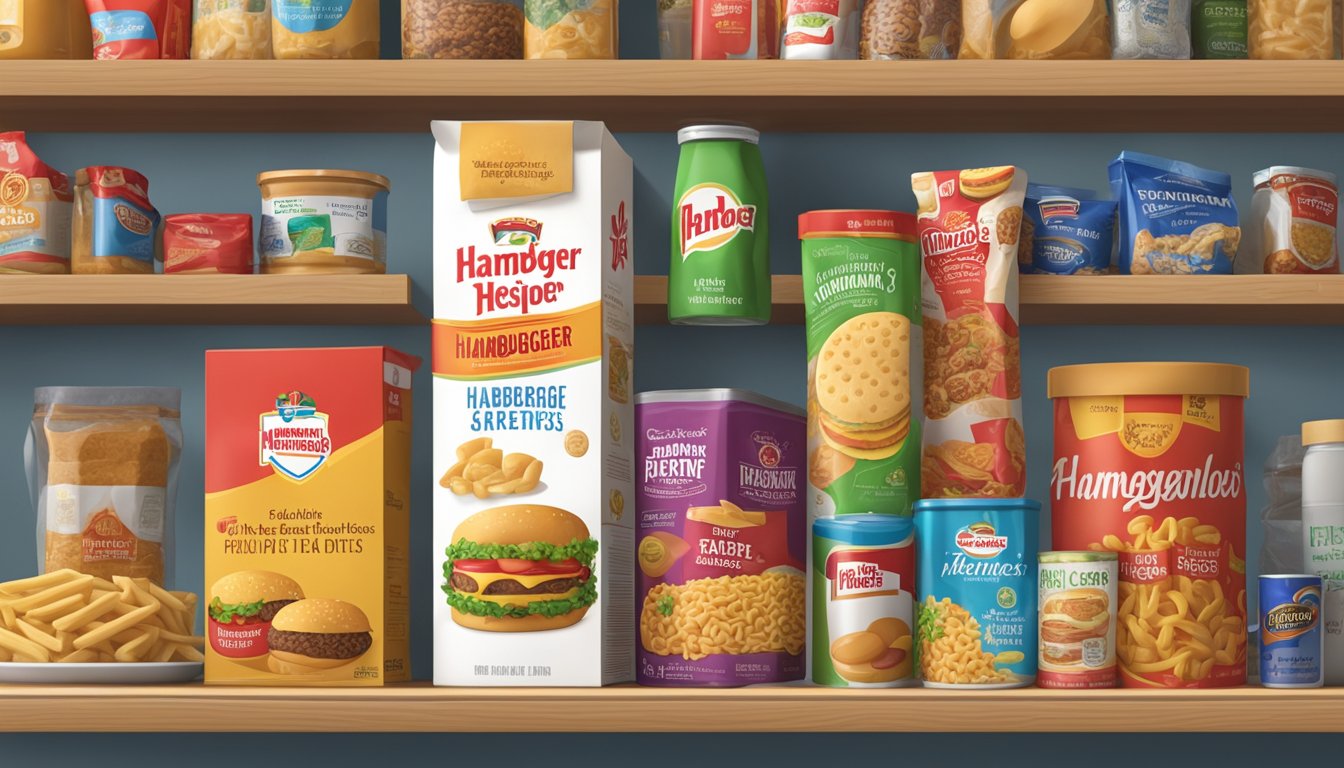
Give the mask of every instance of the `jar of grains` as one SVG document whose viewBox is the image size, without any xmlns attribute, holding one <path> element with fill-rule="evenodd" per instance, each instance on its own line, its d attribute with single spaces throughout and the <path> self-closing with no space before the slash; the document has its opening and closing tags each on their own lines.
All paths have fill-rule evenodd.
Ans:
<svg viewBox="0 0 1344 768">
<path fill-rule="evenodd" d="M 402 58 L 465 59 L 521 59 L 523 55 L 523 36 L 524 18 L 521 0 L 402 0 Z"/>
</svg>

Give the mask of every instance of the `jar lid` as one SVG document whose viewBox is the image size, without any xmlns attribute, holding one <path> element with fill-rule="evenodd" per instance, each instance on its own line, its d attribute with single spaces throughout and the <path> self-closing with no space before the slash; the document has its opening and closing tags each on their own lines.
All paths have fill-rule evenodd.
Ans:
<svg viewBox="0 0 1344 768">
<path fill-rule="evenodd" d="M 1304 422 L 1301 429 L 1302 445 L 1307 446 L 1319 444 L 1344 442 L 1344 419 L 1333 419 Z"/>
<path fill-rule="evenodd" d="M 1074 365 L 1049 369 L 1047 380 L 1047 393 L 1050 398 L 1082 396 L 1138 395 L 1226 395 L 1249 397 L 1249 369 L 1243 366 L 1212 363 L 1158 362 L 1134 362 Z"/>
<path fill-rule="evenodd" d="M 877 546 L 898 544 L 910 537 L 913 529 L 913 521 L 908 517 L 878 513 L 861 513 L 819 518 L 813 522 L 813 532 L 815 536 L 842 542 L 848 544 L 866 546 Z"/>
<path fill-rule="evenodd" d="M 315 180 L 348 181 L 373 185 L 381 188 L 385 191 L 390 192 L 390 182 L 388 178 L 379 174 L 352 170 L 328 169 L 297 169 L 293 170 L 279 170 L 262 172 L 258 173 L 257 180 L 258 185 L 273 182 L 288 180 L 292 181 Z"/>
<path fill-rule="evenodd" d="M 916 220 L 913 214 L 884 210 L 854 209 L 836 209 L 811 211 L 799 214 L 799 239 L 843 237 L 865 237 L 913 240 L 917 230 Z"/>
<path fill-rule="evenodd" d="M 1258 187 L 1269 182 L 1274 176 L 1289 175 L 1312 179 L 1322 180 L 1333 184 L 1337 181 L 1335 174 L 1321 170 L 1295 166 L 1273 166 L 1253 173 L 1252 187 Z"/>
<path fill-rule="evenodd" d="M 697 125 L 681 128 L 678 132 L 678 143 L 682 144 L 693 141 L 714 140 L 727 140 L 742 141 L 754 144 L 759 142 L 760 132 L 747 126 L 731 125 Z"/>
</svg>

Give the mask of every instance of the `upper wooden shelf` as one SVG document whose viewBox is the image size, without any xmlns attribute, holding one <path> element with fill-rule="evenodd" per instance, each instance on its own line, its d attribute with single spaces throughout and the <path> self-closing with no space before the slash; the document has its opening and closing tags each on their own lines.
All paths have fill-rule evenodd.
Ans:
<svg viewBox="0 0 1344 768">
<path fill-rule="evenodd" d="M 1278 275 L 1183 276 L 1030 276 L 1021 276 L 1020 302 L 1022 323 L 1032 325 L 1080 324 L 1110 325 L 1344 325 L 1344 275 L 1316 276 Z M 660 276 L 638 276 L 635 292 L 637 322 L 648 324 L 666 323 L 667 278 Z M 804 322 L 801 276 L 776 274 L 773 285 L 773 324 L 796 324 Z"/>
<path fill-rule="evenodd" d="M 309 325 L 418 324 L 426 321 L 411 303 L 410 278 L 404 275 L 23 275 L 0 275 L 0 324 L 16 325 L 139 324 L 171 325 L 194 324 L 227 325 Z"/>
<path fill-rule="evenodd" d="M 852 690 L 805 687 L 763 687 L 740 689 L 658 689 L 627 686 L 602 689 L 449 689 L 420 684 L 371 689 L 267 688 L 212 688 L 199 685 L 139 687 L 107 686 L 0 686 L 0 732 L 415 732 L 897 732 L 1245 732 L 1344 732 L 1344 690 L 1336 688 L 1284 690 L 1253 688 L 1165 691 L 1127 690 L 1049 691 L 1032 688 L 994 691 L 940 691 L 916 689 Z"/>
<path fill-rule="evenodd" d="M 0 61 L 0 128 L 45 131 L 179 131 L 423 132 L 432 119 L 595 119 L 624 131 L 663 131 L 702 121 L 740 121 L 768 131 L 986 132 L 1021 131 L 1234 132 L 1255 131 L 1338 131 L 1344 123 L 1344 61 L 917 61 L 890 62 L 722 61 Z"/>
</svg>

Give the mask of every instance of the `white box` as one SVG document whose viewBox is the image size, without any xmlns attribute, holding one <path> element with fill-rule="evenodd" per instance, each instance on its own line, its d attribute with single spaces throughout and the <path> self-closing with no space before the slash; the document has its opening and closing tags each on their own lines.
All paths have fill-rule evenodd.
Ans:
<svg viewBox="0 0 1344 768">
<path fill-rule="evenodd" d="M 435 122 L 434 251 L 434 682 L 438 685 L 497 686 L 598 686 L 634 679 L 633 301 L 632 224 L 633 165 L 601 122 L 475 123 Z"/>
</svg>

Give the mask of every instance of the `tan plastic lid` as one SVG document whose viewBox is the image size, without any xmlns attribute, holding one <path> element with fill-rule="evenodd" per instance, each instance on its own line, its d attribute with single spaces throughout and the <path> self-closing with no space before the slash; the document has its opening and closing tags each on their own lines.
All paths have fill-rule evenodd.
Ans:
<svg viewBox="0 0 1344 768">
<path fill-rule="evenodd" d="M 1344 442 L 1344 419 L 1332 419 L 1312 421 L 1303 423 L 1301 430 L 1302 440 L 1302 445 L 1307 446 L 1319 444 Z"/>
<path fill-rule="evenodd" d="M 1076 365 L 1052 368 L 1048 373 L 1047 390 L 1049 398 L 1085 396 L 1141 395 L 1230 395 L 1244 398 L 1249 396 L 1249 369 L 1244 366 L 1210 363 L 1160 362 L 1137 362 Z"/>
<path fill-rule="evenodd" d="M 262 172 L 257 175 L 257 185 L 273 182 L 284 181 L 321 180 L 326 181 L 348 181 L 369 184 L 380 187 L 385 191 L 390 192 L 390 180 L 379 174 L 350 170 L 316 169 L 300 169 L 296 170 L 282 170 Z"/>
</svg>

